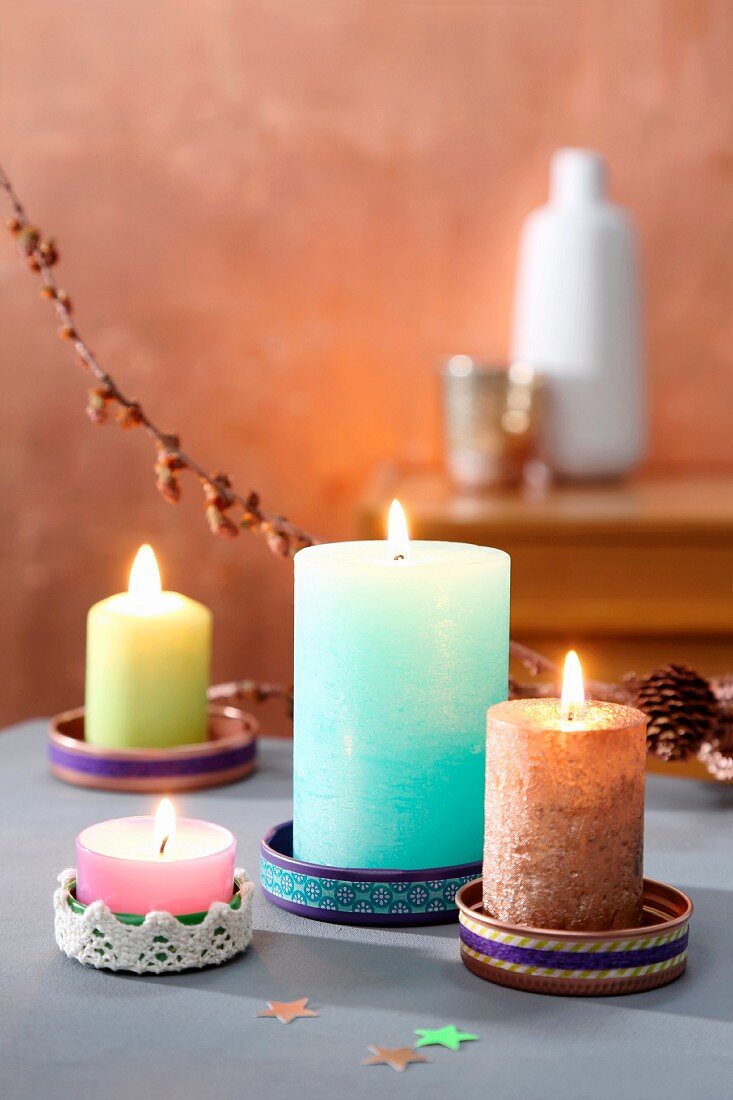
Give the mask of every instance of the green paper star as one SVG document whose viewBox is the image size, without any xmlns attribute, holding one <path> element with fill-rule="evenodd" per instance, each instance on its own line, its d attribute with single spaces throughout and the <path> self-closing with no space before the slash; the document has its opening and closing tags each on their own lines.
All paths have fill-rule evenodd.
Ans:
<svg viewBox="0 0 733 1100">
<path fill-rule="evenodd" d="M 461 1032 L 453 1025 L 448 1025 L 438 1029 L 415 1029 L 414 1033 L 420 1037 L 414 1045 L 415 1049 L 429 1045 L 440 1045 L 454 1051 L 459 1051 L 461 1042 L 478 1040 L 479 1036 L 473 1034 Z"/>
</svg>

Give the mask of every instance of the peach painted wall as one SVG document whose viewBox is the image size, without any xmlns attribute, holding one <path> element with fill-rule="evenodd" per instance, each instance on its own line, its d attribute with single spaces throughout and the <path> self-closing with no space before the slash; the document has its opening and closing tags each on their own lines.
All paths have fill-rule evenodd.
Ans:
<svg viewBox="0 0 733 1100">
<path fill-rule="evenodd" d="M 522 216 L 543 198 L 548 157 L 560 144 L 590 144 L 608 154 L 616 197 L 634 210 L 643 242 L 654 465 L 733 466 L 733 10 L 730 0 L 489 0 L 475 3 L 446 0 L 201 0 L 5 1 L 0 55 L 0 128 L 3 160 L 40 224 L 60 238 L 63 278 L 76 300 L 78 322 L 121 381 L 197 455 L 326 537 L 350 536 L 358 488 L 378 460 L 431 460 L 437 450 L 433 363 L 441 352 L 463 348 L 502 356 L 506 348 L 516 243 Z M 81 700 L 85 608 L 122 585 L 136 545 L 150 539 L 159 551 L 168 583 L 211 604 L 217 619 L 215 675 L 290 676 L 291 576 L 252 539 L 223 544 L 207 535 L 193 484 L 178 510 L 162 503 L 152 485 L 146 438 L 88 425 L 83 412 L 86 379 L 73 363 L 7 240 L 0 241 L 0 368 L 2 372 L 2 719 L 58 710 Z"/>
</svg>

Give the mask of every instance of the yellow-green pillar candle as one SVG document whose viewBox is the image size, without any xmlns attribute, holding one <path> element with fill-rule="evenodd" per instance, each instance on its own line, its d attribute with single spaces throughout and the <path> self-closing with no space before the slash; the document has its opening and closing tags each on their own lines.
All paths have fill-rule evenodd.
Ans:
<svg viewBox="0 0 733 1100">
<path fill-rule="evenodd" d="M 178 593 L 162 591 L 155 557 L 150 546 L 142 546 L 131 571 L 129 591 L 108 598 L 94 605 L 88 613 L 85 716 L 85 739 L 91 744 L 113 748 L 163 748 L 204 741 L 207 734 L 206 690 L 209 685 L 212 619 L 209 608 Z"/>
</svg>

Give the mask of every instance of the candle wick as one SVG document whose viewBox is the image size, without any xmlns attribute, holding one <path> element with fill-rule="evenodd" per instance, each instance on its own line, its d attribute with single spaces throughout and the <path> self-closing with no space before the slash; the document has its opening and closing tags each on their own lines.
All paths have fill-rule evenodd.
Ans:
<svg viewBox="0 0 733 1100">
<path fill-rule="evenodd" d="M 399 553 L 394 556 L 394 561 L 398 561 L 405 560 L 405 555 L 401 553 Z"/>
<path fill-rule="evenodd" d="M 162 840 L 159 851 L 159 855 L 163 857 L 165 849 L 169 839 L 169 833 Z"/>
</svg>

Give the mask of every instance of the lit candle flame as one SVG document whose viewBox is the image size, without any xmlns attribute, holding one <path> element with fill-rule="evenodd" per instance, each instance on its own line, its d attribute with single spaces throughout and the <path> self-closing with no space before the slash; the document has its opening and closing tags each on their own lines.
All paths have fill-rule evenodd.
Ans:
<svg viewBox="0 0 733 1100">
<path fill-rule="evenodd" d="M 405 513 L 399 501 L 394 499 L 389 509 L 387 541 L 394 560 L 403 560 L 408 556 L 410 541 Z"/>
<path fill-rule="evenodd" d="M 170 799 L 164 797 L 158 805 L 155 816 L 154 833 L 154 840 L 155 850 L 162 857 L 171 844 L 175 836 L 176 826 L 176 816 L 174 807 Z"/>
<path fill-rule="evenodd" d="M 561 711 L 563 718 L 567 720 L 577 718 L 585 703 L 585 694 L 582 669 L 577 653 L 572 649 L 566 656 L 564 670 L 561 698 Z"/>
<path fill-rule="evenodd" d="M 152 548 L 149 544 L 142 544 L 137 553 L 129 577 L 128 591 L 131 598 L 142 605 L 150 604 L 161 595 L 161 578 L 156 558 Z"/>
</svg>

